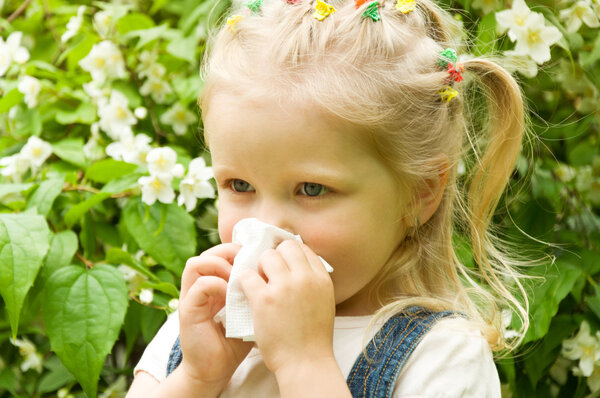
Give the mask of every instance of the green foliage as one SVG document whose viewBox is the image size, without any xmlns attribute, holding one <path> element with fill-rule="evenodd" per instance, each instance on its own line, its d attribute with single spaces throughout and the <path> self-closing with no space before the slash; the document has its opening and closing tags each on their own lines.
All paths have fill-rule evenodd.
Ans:
<svg viewBox="0 0 600 398">
<path fill-rule="evenodd" d="M 9 35 L 22 32 L 20 44 L 31 56 L 24 62 L 11 58 L 10 67 L 0 75 L 0 171 L 0 295 L 4 317 L 0 317 L 0 396 L 120 396 L 130 381 L 133 366 L 172 308 L 168 304 L 179 295 L 179 280 L 186 260 L 218 242 L 216 211 L 212 199 L 194 198 L 188 209 L 181 183 L 185 177 L 173 166 L 160 181 L 152 167 L 166 167 L 172 154 L 185 170 L 194 158 L 204 157 L 195 101 L 203 85 L 198 72 L 208 33 L 229 5 L 229 1 L 162 0 L 73 2 L 64 0 L 0 1 L 0 29 L 4 44 Z M 516 46 L 502 30 L 496 15 L 511 3 L 475 0 L 443 0 L 472 38 L 458 54 L 505 55 L 498 60 L 519 79 L 529 107 L 530 132 L 508 190 L 495 217 L 499 232 L 519 254 L 542 261 L 522 269 L 531 307 L 530 328 L 512 357 L 497 362 L 507 397 L 598 397 L 594 381 L 600 377 L 600 363 L 592 375 L 580 375 L 579 360 L 566 354 L 562 346 L 589 324 L 592 335 L 600 329 L 600 68 L 600 28 L 583 24 L 575 29 L 565 14 L 575 2 L 527 1 L 532 11 L 543 13 L 546 27 L 556 27 L 562 36 L 551 48 L 551 60 L 540 64 L 532 61 L 533 49 L 519 57 L 510 54 Z M 474 268 L 468 240 L 458 234 L 454 237 L 462 263 Z M 146 157 L 151 149 L 170 148 L 173 152 L 151 164 Z M 596 0 L 586 3 L 596 19 L 600 14 L 600 2 Z M 515 316 L 505 327 L 510 331 L 521 327 Z M 28 76 L 38 80 L 27 89 L 20 86 Z M 145 288 L 153 292 L 151 301 L 139 299 Z M 80 28 L 74 29 L 81 4 Z"/>
</svg>

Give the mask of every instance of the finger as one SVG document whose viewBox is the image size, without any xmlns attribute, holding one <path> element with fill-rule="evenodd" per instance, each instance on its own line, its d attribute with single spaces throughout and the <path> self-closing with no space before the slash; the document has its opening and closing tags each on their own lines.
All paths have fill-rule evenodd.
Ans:
<svg viewBox="0 0 600 398">
<path fill-rule="evenodd" d="M 293 240 L 286 240 L 278 245 L 277 250 L 281 255 L 287 265 L 292 272 L 305 272 L 311 269 L 310 265 L 304 250 L 302 248 L 300 242 Z"/>
<path fill-rule="evenodd" d="M 312 268 L 317 272 L 321 272 L 328 273 L 323 262 L 319 256 L 309 247 L 305 244 L 301 243 L 301 247 L 305 254 Z"/>
<path fill-rule="evenodd" d="M 192 322 L 200 322 L 212 319 L 217 312 L 224 306 L 227 288 L 227 283 L 221 278 L 213 276 L 206 276 L 197 279 L 190 288 L 186 297 L 180 301 L 179 309 L 181 314 L 188 314 L 193 315 L 190 320 Z"/>
<path fill-rule="evenodd" d="M 250 269 L 246 269 L 240 276 L 238 280 L 242 291 L 248 300 L 251 306 L 254 301 L 254 299 L 258 293 L 264 290 L 267 286 L 266 282 L 262 279 L 256 271 Z"/>
<path fill-rule="evenodd" d="M 286 274 L 289 274 L 290 270 L 288 267 L 281 254 L 275 250 L 270 249 L 263 252 L 260 256 L 258 262 L 258 269 L 259 275 L 264 276 L 265 281 L 272 281 L 274 282 L 286 277 Z"/>
<path fill-rule="evenodd" d="M 241 248 L 241 245 L 236 244 L 232 243 L 223 243 L 208 249 L 201 254 L 200 257 L 205 256 L 215 256 L 220 257 L 226 260 L 231 264 L 233 264 L 234 259 L 237 254 Z"/>
<path fill-rule="evenodd" d="M 227 281 L 229 280 L 232 266 L 226 259 L 216 256 L 198 256 L 188 259 L 182 275 L 181 294 L 181 298 L 184 298 L 190 288 L 198 278 L 205 276 L 215 276 Z"/>
</svg>

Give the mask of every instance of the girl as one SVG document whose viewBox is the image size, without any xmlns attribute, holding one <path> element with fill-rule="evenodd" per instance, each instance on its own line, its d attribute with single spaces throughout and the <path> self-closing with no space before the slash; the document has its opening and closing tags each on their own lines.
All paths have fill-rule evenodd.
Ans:
<svg viewBox="0 0 600 398">
<path fill-rule="evenodd" d="M 429 0 L 336 1 L 330 4 L 317 0 L 256 0 L 243 4 L 212 40 L 204 70 L 205 85 L 199 101 L 219 195 L 219 232 L 222 243 L 189 260 L 184 269 L 178 315 L 170 317 L 146 350 L 136 369 L 129 396 L 262 397 L 500 397 L 500 386 L 491 351 L 512 347 L 503 338 L 497 309 L 508 305 L 522 317 L 523 331 L 527 326 L 526 298 L 518 300 L 510 291 L 522 289 L 512 263 L 488 232 L 491 218 L 519 153 L 524 125 L 523 102 L 517 83 L 501 66 L 479 57 L 459 63 L 453 48 L 460 33 L 450 16 Z M 251 305 L 257 344 L 226 338 L 223 326 L 212 319 L 225 303 L 225 294 L 233 260 L 240 247 L 231 243 L 233 225 L 250 216 L 302 236 L 304 244 L 289 240 L 261 254 L 258 272 L 246 271 L 239 282 Z M 461 264 L 453 246 L 453 232 L 456 228 L 469 237 L 476 268 Z M 466 178 L 460 177 L 457 166 L 470 149 L 473 156 Z M 329 276 L 318 257 L 325 259 L 335 271 Z"/>
</svg>

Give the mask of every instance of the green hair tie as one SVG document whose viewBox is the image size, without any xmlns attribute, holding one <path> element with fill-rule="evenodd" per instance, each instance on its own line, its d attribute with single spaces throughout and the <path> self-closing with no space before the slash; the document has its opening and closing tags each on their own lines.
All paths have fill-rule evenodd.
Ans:
<svg viewBox="0 0 600 398">
<path fill-rule="evenodd" d="M 263 0 L 250 0 L 244 3 L 244 4 L 248 9 L 254 13 L 255 13 L 259 12 L 261 7 L 263 3 Z"/>
<path fill-rule="evenodd" d="M 447 68 L 449 62 L 455 64 L 457 61 L 457 53 L 454 49 L 450 48 L 446 48 L 445 50 L 440 51 L 440 55 L 439 57 L 438 64 L 444 68 Z"/>
<path fill-rule="evenodd" d="M 379 15 L 377 4 L 378 6 L 378 2 L 379 1 L 375 0 L 368 5 L 362 15 L 363 19 L 364 18 L 370 17 L 375 22 L 380 20 L 381 19 L 380 14 Z"/>
</svg>

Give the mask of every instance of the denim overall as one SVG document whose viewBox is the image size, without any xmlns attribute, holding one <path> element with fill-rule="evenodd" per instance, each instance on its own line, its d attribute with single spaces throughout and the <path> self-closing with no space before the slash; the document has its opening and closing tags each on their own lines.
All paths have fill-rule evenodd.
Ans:
<svg viewBox="0 0 600 398">
<path fill-rule="evenodd" d="M 353 398 L 391 398 L 397 377 L 406 361 L 423 337 L 439 319 L 457 314 L 451 311 L 434 312 L 418 307 L 411 307 L 390 318 L 369 342 L 365 350 L 361 352 L 349 374 L 347 382 Z M 182 355 L 179 336 L 171 349 L 167 367 L 167 376 L 181 363 Z"/>
</svg>

